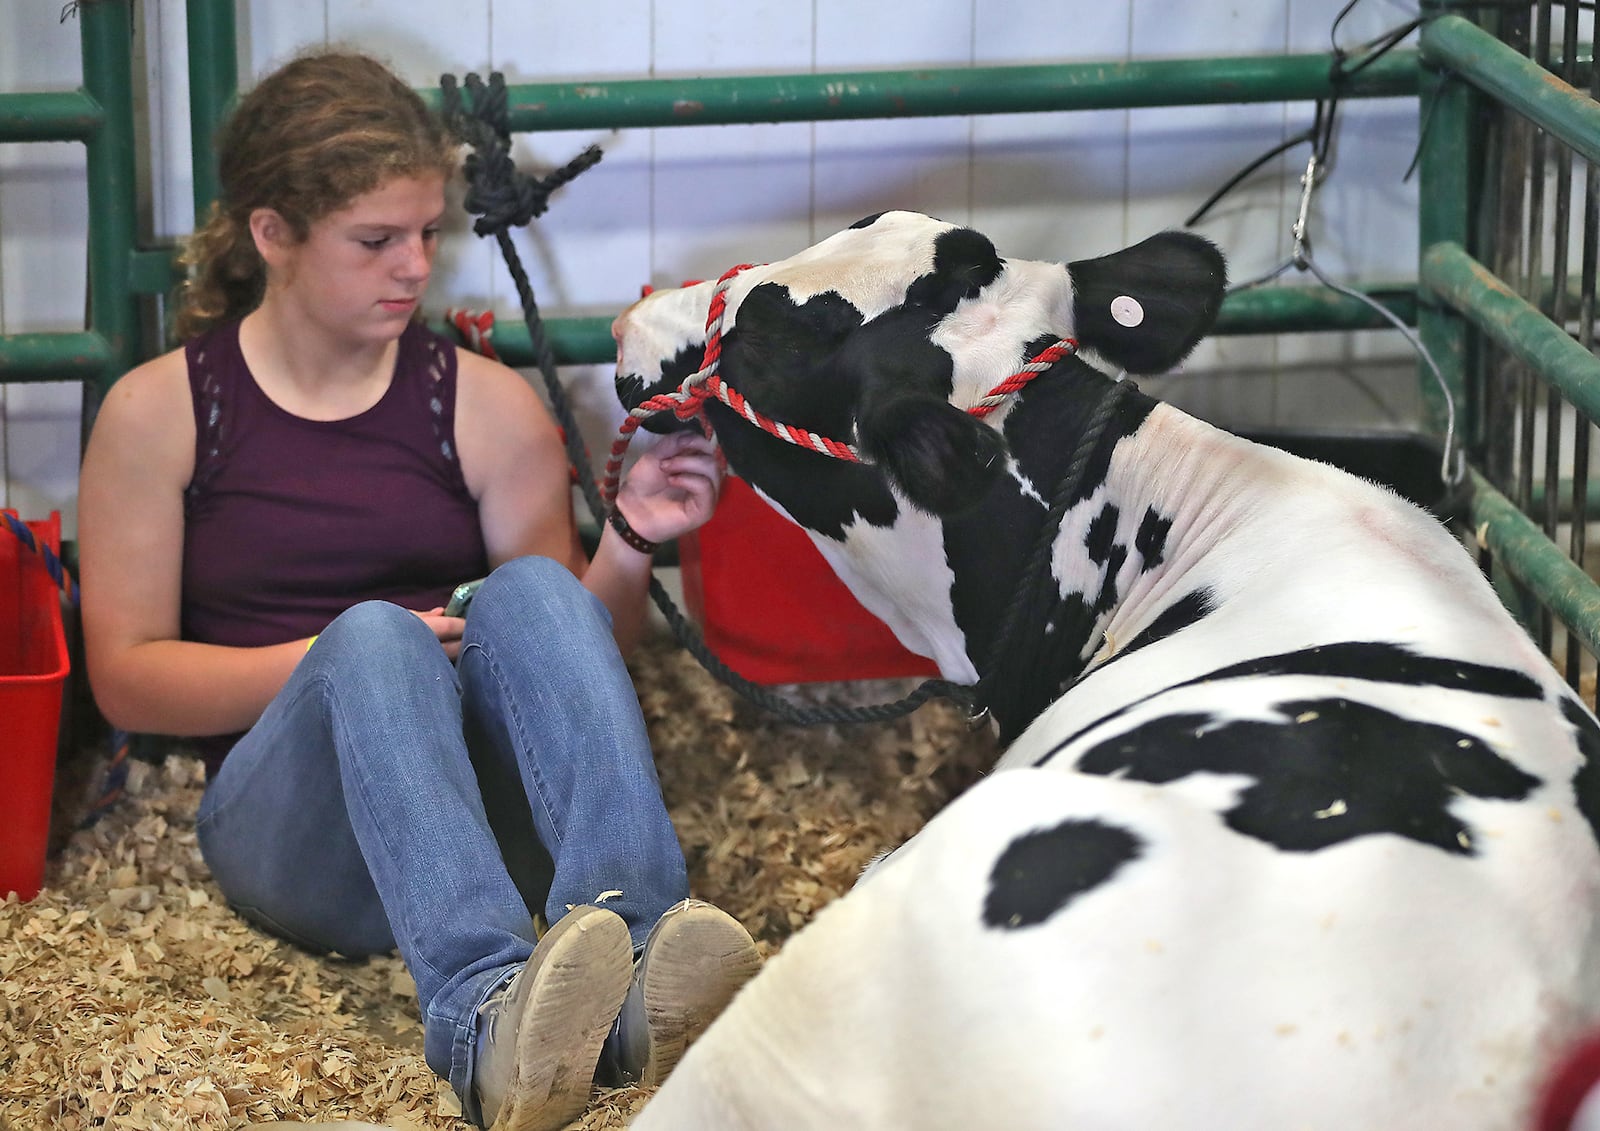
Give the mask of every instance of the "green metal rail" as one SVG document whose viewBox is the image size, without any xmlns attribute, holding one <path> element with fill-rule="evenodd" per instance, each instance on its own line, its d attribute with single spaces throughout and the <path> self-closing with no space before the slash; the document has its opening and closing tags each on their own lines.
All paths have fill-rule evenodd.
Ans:
<svg viewBox="0 0 1600 1131">
<path fill-rule="evenodd" d="M 1539 527 L 1479 473 L 1473 472 L 1472 521 L 1482 543 L 1506 569 L 1575 634 L 1591 654 L 1600 654 L 1600 589 L 1586 574 L 1553 544 Z"/>
<path fill-rule="evenodd" d="M 1479 193 L 1484 160 L 1475 150 L 1474 113 L 1482 100 L 1513 110 L 1590 161 L 1600 163 L 1600 104 L 1461 16 L 1441 13 L 1422 28 L 1420 50 L 1426 73 L 1422 96 L 1427 130 L 1420 164 L 1422 197 L 1419 329 L 1454 390 L 1464 389 L 1471 333 L 1481 333 L 1560 394 L 1591 422 L 1600 420 L 1600 360 L 1490 269 L 1474 251 L 1475 237 L 1469 218 Z M 1600 653 L 1600 589 L 1551 538 L 1483 475 L 1474 469 L 1472 519 L 1480 542 L 1512 578 L 1567 627 L 1591 654 Z"/>
<path fill-rule="evenodd" d="M 1454 242 L 1441 241 L 1428 248 L 1422 257 L 1421 280 L 1426 287 L 1546 380 L 1591 419 L 1600 419 L 1600 360 Z"/>
<path fill-rule="evenodd" d="M 513 132 L 939 116 L 1315 100 L 1332 94 L 1330 75 L 1335 60 L 1330 54 L 1297 55 L 895 71 L 850 72 L 718 78 L 628 80 L 599 83 L 507 85 L 508 123 Z M 1343 83 L 1341 97 L 1409 97 L 1417 92 L 1416 53 L 1404 50 L 1384 56 Z M 422 92 L 436 108 L 442 103 L 439 90 Z"/>
</svg>

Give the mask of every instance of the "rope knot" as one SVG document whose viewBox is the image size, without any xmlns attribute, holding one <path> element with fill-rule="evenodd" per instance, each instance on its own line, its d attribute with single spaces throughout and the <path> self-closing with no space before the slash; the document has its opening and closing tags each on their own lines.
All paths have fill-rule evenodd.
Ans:
<svg viewBox="0 0 1600 1131">
<path fill-rule="evenodd" d="M 465 99 L 453 75 L 441 75 L 440 84 L 446 124 L 453 134 L 473 147 L 463 163 L 463 174 L 468 187 L 462 202 L 466 212 L 480 217 L 474 224 L 474 232 L 481 236 L 506 232 L 512 226 L 522 227 L 548 210 L 551 194 L 602 159 L 602 150 L 592 145 L 544 178 L 530 177 L 517 169 L 510 153 L 509 98 L 502 73 L 494 71 L 486 84 L 478 74 L 469 72 L 462 81 L 471 99 Z"/>
<path fill-rule="evenodd" d="M 678 420 L 686 421 L 698 416 L 703 412 L 704 403 L 716 395 L 710 384 L 711 373 L 704 369 L 686 381 L 681 390 L 682 396 L 676 400 L 672 411 Z"/>
</svg>

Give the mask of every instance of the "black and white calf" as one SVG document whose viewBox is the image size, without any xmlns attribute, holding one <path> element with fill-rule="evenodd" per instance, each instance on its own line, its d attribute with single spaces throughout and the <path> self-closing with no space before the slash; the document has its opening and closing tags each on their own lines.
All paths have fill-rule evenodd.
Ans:
<svg viewBox="0 0 1600 1131">
<path fill-rule="evenodd" d="M 1224 287 L 1221 255 L 1199 238 L 1170 232 L 1104 258 L 1065 265 L 1005 259 L 977 232 L 897 211 L 868 220 L 784 261 L 747 269 L 727 286 L 720 375 L 764 415 L 858 447 L 864 462 L 843 462 L 784 443 L 715 401 L 707 409 L 733 469 L 806 530 L 861 601 L 951 679 L 978 683 L 1009 746 L 999 765 L 795 936 L 699 1041 L 635 1124 L 639 1128 L 1010 1128 L 1515 1131 L 1526 1126 L 1544 1073 L 1600 1011 L 1599 727 L 1504 610 L 1467 553 L 1434 518 L 1377 484 L 1234 437 L 1123 386 L 1102 370 L 1150 373 L 1178 362 L 1212 322 Z M 618 319 L 619 387 L 630 404 L 700 367 L 712 284 L 652 294 Z M 1081 345 L 982 420 L 963 411 L 1058 337 Z M 1042 537 L 1042 596 L 1009 612 Z"/>
</svg>

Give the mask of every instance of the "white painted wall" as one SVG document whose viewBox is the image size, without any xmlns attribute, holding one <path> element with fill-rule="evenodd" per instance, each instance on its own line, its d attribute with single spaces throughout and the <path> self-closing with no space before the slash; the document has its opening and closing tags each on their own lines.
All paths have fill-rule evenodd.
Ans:
<svg viewBox="0 0 1600 1131">
<path fill-rule="evenodd" d="M 980 227 L 1007 255 L 1063 259 L 1101 254 L 1177 224 L 1232 172 L 1310 121 L 1310 104 L 713 127 L 519 136 L 518 162 L 534 171 L 557 166 L 594 141 L 606 158 L 557 197 L 550 212 L 517 241 L 546 315 L 615 313 L 649 285 L 716 274 L 732 262 L 780 258 L 871 212 L 907 206 Z M 1323 51 L 1342 0 L 1234 0 L 1228 5 L 1162 0 L 602 0 L 560 5 L 498 0 L 240 0 L 238 22 L 243 84 L 308 43 L 346 41 L 383 56 L 413 85 L 437 86 L 440 73 L 504 71 L 508 82 L 856 70 Z M 1225 424 L 1410 425 L 1416 410 L 1413 359 L 1397 333 L 1373 332 L 1206 342 L 1181 374 L 1144 385 Z M 83 326 L 86 206 L 82 147 L 72 144 L 0 145 L 0 333 L 66 330 Z M 1335 171 L 1316 197 L 1316 260 L 1346 282 L 1409 280 L 1416 274 L 1416 185 L 1401 180 L 1417 140 L 1416 104 L 1409 100 L 1346 103 Z M 149 196 L 143 221 L 152 240 L 170 240 L 191 227 L 184 0 L 143 0 L 135 14 L 149 124 Z M 76 384 L 0 386 L 0 503 L 32 516 L 59 507 L 72 534 L 79 433 Z M 1198 227 L 1228 252 L 1236 279 L 1258 275 L 1284 260 L 1304 149 L 1263 170 Z M 57 0 L 0 0 L 0 91 L 73 90 L 81 83 L 78 29 Z M 442 256 L 427 310 L 465 304 L 520 319 L 513 287 L 492 246 L 458 222 Z M 1353 46 L 1411 17 L 1414 2 L 1362 0 L 1341 27 L 1341 44 Z M 604 449 L 610 436 L 589 436 L 591 449 Z"/>
</svg>

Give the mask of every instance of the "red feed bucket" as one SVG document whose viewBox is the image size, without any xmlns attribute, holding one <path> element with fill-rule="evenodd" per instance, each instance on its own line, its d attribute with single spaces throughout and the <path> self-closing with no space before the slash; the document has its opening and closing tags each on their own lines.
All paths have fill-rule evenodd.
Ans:
<svg viewBox="0 0 1600 1131">
<path fill-rule="evenodd" d="M 732 669 L 757 684 L 778 684 L 929 676 L 938 674 L 931 660 L 908 651 L 882 622 L 865 610 L 837 577 L 806 534 L 772 508 L 743 480 L 730 476 L 725 480 L 713 519 L 678 543 L 685 603 L 713 652 Z"/>
<path fill-rule="evenodd" d="M 64 684 L 69 667 L 59 590 L 39 555 L 24 545 L 9 529 L 0 527 L 0 720 L 0 843 L 0 897 L 14 891 L 24 900 L 32 899 L 41 888 L 49 829 Z M 36 539 L 54 551 L 60 550 L 60 514 L 53 512 L 47 520 L 25 523 Z"/>
</svg>

